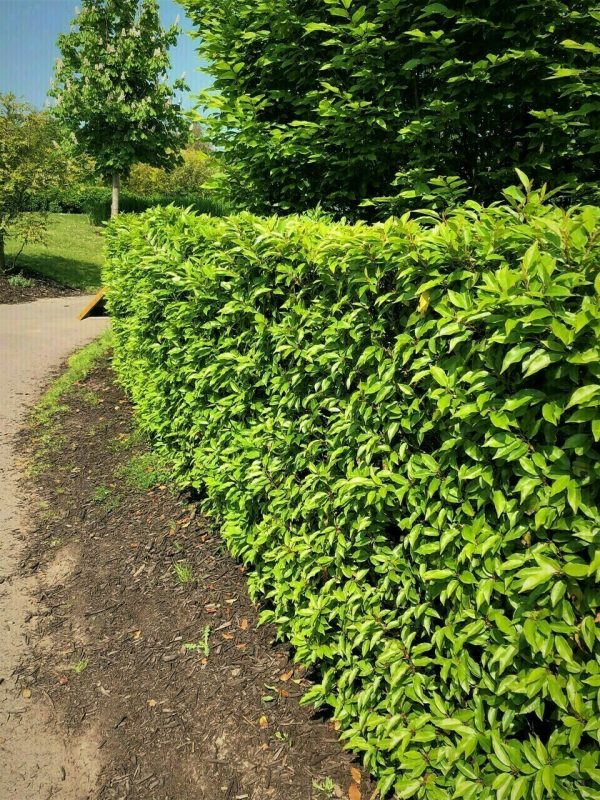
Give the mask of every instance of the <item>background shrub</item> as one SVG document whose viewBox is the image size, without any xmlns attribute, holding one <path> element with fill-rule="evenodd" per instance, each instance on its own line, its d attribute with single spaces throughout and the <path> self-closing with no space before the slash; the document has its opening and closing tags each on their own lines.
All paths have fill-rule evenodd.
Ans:
<svg viewBox="0 0 600 800">
<path fill-rule="evenodd" d="M 86 213 L 93 224 L 99 225 L 110 219 L 111 199 L 111 190 L 102 186 L 85 186 L 55 190 L 29 198 L 26 207 L 26 211 L 42 211 L 62 213 Z M 138 213 L 155 206 L 166 206 L 172 204 L 184 208 L 192 207 L 198 213 L 220 216 L 228 213 L 229 209 L 225 201 L 209 194 L 195 193 L 188 194 L 180 193 L 145 194 L 141 195 L 121 190 L 120 197 L 120 210 L 125 213 Z"/>
<path fill-rule="evenodd" d="M 319 666 L 322 678 L 305 699 L 331 707 L 348 745 L 360 753 L 385 792 L 393 788 L 399 798 L 599 799 L 600 628 L 598 621 L 600 562 L 600 310 L 600 208 L 586 207 L 565 212 L 538 204 L 539 197 L 512 189 L 509 205 L 487 209 L 470 204 L 443 221 L 400 219 L 372 226 L 336 224 L 317 218 L 259 219 L 248 214 L 216 220 L 169 208 L 115 221 L 108 229 L 108 262 L 104 276 L 115 336 L 115 365 L 145 430 L 175 464 L 181 483 L 201 489 L 232 553 L 249 565 L 251 594 L 264 603 L 263 619 L 276 623 L 303 663 Z"/>
<path fill-rule="evenodd" d="M 189 195 L 180 194 L 138 195 L 123 191 L 120 194 L 120 213 L 138 213 L 155 206 L 165 206 L 173 204 L 183 208 L 192 207 L 196 212 L 217 216 L 221 216 L 227 213 L 228 209 L 224 202 L 208 195 L 193 194 Z M 92 223 L 98 226 L 111 218 L 111 195 L 110 190 L 102 188 L 97 190 L 87 190 L 82 193 L 81 207 L 83 212 L 88 214 Z"/>
<path fill-rule="evenodd" d="M 217 160 L 215 156 L 202 150 L 187 149 L 182 152 L 183 162 L 170 171 L 150 166 L 146 164 L 135 164 L 132 168 L 124 187 L 130 193 L 141 195 L 174 194 L 204 194 L 203 187 L 217 169 Z"/>
<path fill-rule="evenodd" d="M 427 178 L 458 176 L 478 202 L 494 200 L 518 167 L 537 179 L 595 190 L 599 175 L 597 144 L 600 125 L 600 16 L 596 0 L 524 0 L 515 4 L 504 0 L 447 0 L 438 3 L 409 0 L 308 0 L 291 4 L 285 0 L 182 0 L 198 31 L 199 52 L 215 81 L 202 100 L 210 115 L 209 133 L 229 166 L 226 189 L 236 206 L 259 212 L 300 211 L 319 205 L 334 213 L 371 214 L 373 209 L 359 207 L 362 201 L 406 192 L 427 194 Z"/>
</svg>

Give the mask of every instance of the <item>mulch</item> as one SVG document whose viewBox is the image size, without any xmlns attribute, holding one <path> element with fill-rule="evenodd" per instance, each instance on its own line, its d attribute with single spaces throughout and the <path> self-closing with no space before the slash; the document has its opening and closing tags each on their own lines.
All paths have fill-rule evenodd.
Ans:
<svg viewBox="0 0 600 800">
<path fill-rule="evenodd" d="M 259 609 L 248 598 L 244 568 L 227 554 L 216 530 L 188 496 L 177 496 L 167 484 L 143 490 L 126 487 L 118 469 L 149 448 L 133 434 L 132 411 L 106 363 L 99 367 L 69 400 L 60 420 L 61 443 L 49 467 L 34 479 L 33 496 L 42 497 L 23 570 L 37 574 L 43 611 L 37 625 L 35 657 L 21 676 L 24 685 L 49 696 L 59 719 L 74 736 L 92 731 L 103 763 L 95 800 L 138 798 L 145 800 L 319 800 L 338 797 L 365 800 L 375 797 L 374 786 L 340 744 L 335 723 L 298 702 L 310 683 L 304 670 L 293 663 L 288 647 L 275 641 L 275 628 L 257 625 Z M 182 585 L 175 575 L 175 564 L 190 566 L 194 579 Z M 26 435 L 31 448 L 35 432 Z"/>
<path fill-rule="evenodd" d="M 0 274 L 0 304 L 11 304 L 29 302 L 39 299 L 44 298 L 81 295 L 86 293 L 79 290 L 68 287 L 48 279 L 26 273 L 25 277 L 32 281 L 34 285 L 25 287 L 11 285 L 9 280 L 10 276 Z"/>
</svg>

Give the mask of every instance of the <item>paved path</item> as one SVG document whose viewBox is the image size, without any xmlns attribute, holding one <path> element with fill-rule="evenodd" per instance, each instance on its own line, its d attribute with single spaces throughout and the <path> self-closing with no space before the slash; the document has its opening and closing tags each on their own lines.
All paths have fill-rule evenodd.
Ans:
<svg viewBox="0 0 600 800">
<path fill-rule="evenodd" d="M 84 742 L 74 742 L 67 739 L 56 722 L 50 703 L 33 692 L 31 698 L 23 696 L 13 674 L 28 651 L 28 639 L 35 623 L 36 604 L 32 596 L 33 580 L 18 575 L 18 565 L 24 549 L 23 535 L 27 530 L 27 506 L 19 497 L 20 476 L 14 438 L 23 423 L 27 408 L 34 403 L 54 370 L 58 368 L 70 353 L 92 340 L 108 325 L 107 318 L 90 318 L 80 323 L 75 316 L 89 299 L 80 296 L 45 299 L 25 304 L 0 305 L 0 800 L 83 800 L 89 796 L 95 777 L 94 748 Z"/>
</svg>

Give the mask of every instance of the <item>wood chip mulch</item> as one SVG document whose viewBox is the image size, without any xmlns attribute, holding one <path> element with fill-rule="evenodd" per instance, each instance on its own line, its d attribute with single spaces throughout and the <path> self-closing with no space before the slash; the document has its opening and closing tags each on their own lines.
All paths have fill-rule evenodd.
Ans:
<svg viewBox="0 0 600 800">
<path fill-rule="evenodd" d="M 0 304 L 11 304 L 29 302 L 44 298 L 68 296 L 76 296 L 84 294 L 82 291 L 62 285 L 51 280 L 27 274 L 25 278 L 33 284 L 29 286 L 25 286 L 13 285 L 9 276 L 0 274 Z"/>
<path fill-rule="evenodd" d="M 177 496 L 167 484 L 144 490 L 129 488 L 118 469 L 149 449 L 133 433 L 132 413 L 107 364 L 102 364 L 67 402 L 68 409 L 59 417 L 60 446 L 31 488 L 33 498 L 41 496 L 24 570 L 37 576 L 43 609 L 33 634 L 35 657 L 21 676 L 24 685 L 48 695 L 58 718 L 74 736 L 85 734 L 93 738 L 102 764 L 95 800 L 311 800 L 339 797 L 364 800 L 375 797 L 374 786 L 340 745 L 334 723 L 298 703 L 309 682 L 305 672 L 291 661 L 288 647 L 275 642 L 275 629 L 257 626 L 258 609 L 249 601 L 243 567 L 227 554 L 218 534 L 188 496 Z M 174 565 L 190 568 L 192 577 L 187 583 L 179 583 Z M 37 434 L 27 434 L 29 447 Z"/>
</svg>

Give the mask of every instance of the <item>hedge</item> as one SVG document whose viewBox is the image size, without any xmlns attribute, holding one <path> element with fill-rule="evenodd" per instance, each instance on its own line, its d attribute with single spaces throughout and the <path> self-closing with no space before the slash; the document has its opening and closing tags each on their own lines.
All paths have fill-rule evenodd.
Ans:
<svg viewBox="0 0 600 800">
<path fill-rule="evenodd" d="M 195 212 L 218 216 L 222 216 L 228 213 L 228 208 L 224 202 L 206 195 L 194 194 L 173 194 L 139 195 L 126 192 L 120 192 L 120 212 L 125 213 L 139 213 L 155 206 L 167 206 L 172 204 L 184 208 L 192 208 Z M 89 215 L 91 223 L 100 225 L 110 219 L 112 198 L 110 190 L 100 190 L 93 194 L 88 193 L 83 204 L 83 211 Z"/>
<path fill-rule="evenodd" d="M 59 189 L 41 196 L 34 196 L 29 200 L 27 210 L 69 213 L 86 213 L 93 224 L 100 225 L 110 219 L 112 195 L 109 188 L 87 186 L 78 188 Z M 120 192 L 120 210 L 125 213 L 132 212 L 141 212 L 155 206 L 166 206 L 172 204 L 184 208 L 193 208 L 196 212 L 220 216 L 224 215 L 230 211 L 224 202 L 208 195 L 172 193 L 149 195 L 140 195 L 125 191 Z"/>
<path fill-rule="evenodd" d="M 155 446 L 172 460 L 179 483 L 200 490 L 232 553 L 248 565 L 250 594 L 263 605 L 262 619 L 276 624 L 301 661 L 322 676 L 304 700 L 331 707 L 347 745 L 360 753 L 384 794 L 394 789 L 398 798 L 600 799 L 600 628 L 598 621 L 600 562 L 600 310 L 600 208 L 585 207 L 563 212 L 512 192 L 513 204 L 484 209 L 472 203 L 444 220 L 391 219 L 375 226 L 334 224 L 317 217 L 259 218 L 246 214 L 217 220 L 168 207 L 117 220 L 108 228 L 105 279 L 113 322 L 116 370 Z"/>
</svg>

